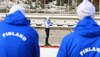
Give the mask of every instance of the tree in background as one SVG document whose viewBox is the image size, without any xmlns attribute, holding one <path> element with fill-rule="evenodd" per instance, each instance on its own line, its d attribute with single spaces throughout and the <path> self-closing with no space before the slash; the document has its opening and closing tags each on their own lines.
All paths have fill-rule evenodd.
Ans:
<svg viewBox="0 0 100 57">
<path fill-rule="evenodd" d="M 93 5 L 96 7 L 96 11 L 99 11 L 99 0 L 94 0 Z"/>
<path fill-rule="evenodd" d="M 96 11 L 99 11 L 99 0 L 93 0 L 93 5 L 96 7 Z M 63 7 L 64 4 L 68 4 L 68 0 L 61 0 L 61 4 Z M 77 0 L 77 7 L 82 1 L 84 0 Z M 57 0 L 57 6 L 60 6 L 60 0 Z M 72 2 L 72 1 L 73 0 L 70 0 L 70 6 Z M 88 0 L 91 2 L 92 0 Z"/>
<path fill-rule="evenodd" d="M 68 4 L 68 0 L 61 0 L 61 4 L 63 7 L 64 4 Z M 57 6 L 60 6 L 60 0 L 57 0 Z M 70 1 L 70 3 L 71 3 L 71 2 Z"/>
<path fill-rule="evenodd" d="M 32 0 L 32 2 L 36 2 L 36 0 Z"/>
<path fill-rule="evenodd" d="M 39 0 L 40 1 L 40 5 L 43 9 L 44 7 L 44 0 Z"/>
<path fill-rule="evenodd" d="M 96 7 L 96 11 L 99 11 L 99 0 L 93 0 L 93 5 Z M 65 5 L 63 4 L 68 4 L 68 0 L 61 0 L 61 6 Z M 46 8 L 44 6 L 44 0 L 37 0 L 39 1 L 42 8 Z M 45 0 L 45 4 L 49 4 L 47 3 L 52 2 L 52 0 Z M 77 0 L 77 7 L 82 1 L 84 0 Z M 60 6 L 60 0 L 57 0 L 57 4 L 55 5 Z M 36 0 L 27 0 L 29 3 L 29 1 L 34 2 L 36 2 Z M 72 0 L 70 0 L 70 5 L 71 7 Z M 11 0 L 9 1 L 13 1 L 15 0 Z M 91 2 L 92 0 L 88 0 Z M 54 1 L 55 1 L 56 0 L 54 0 Z"/>
<path fill-rule="evenodd" d="M 95 6 L 97 12 L 98 10 L 99 12 L 99 0 L 93 0 L 93 5 Z M 78 6 L 83 0 L 77 0 L 78 5 L 77 3 Z M 91 2 L 92 0 L 88 0 Z"/>
</svg>

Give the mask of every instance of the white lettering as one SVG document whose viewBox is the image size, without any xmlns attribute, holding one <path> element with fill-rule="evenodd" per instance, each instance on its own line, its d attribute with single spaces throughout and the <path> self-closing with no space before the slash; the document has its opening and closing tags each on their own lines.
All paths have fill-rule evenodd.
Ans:
<svg viewBox="0 0 100 57">
<path fill-rule="evenodd" d="M 84 49 L 83 52 L 84 53 L 86 53 Z"/>
<path fill-rule="evenodd" d="M 84 50 L 80 51 L 80 55 L 82 56 L 86 53 L 88 52 L 95 51 L 100 53 L 100 48 L 96 47 L 98 48 L 94 47 L 92 48 L 88 47 L 90 48 L 85 48 Z"/>
<path fill-rule="evenodd" d="M 13 37 L 14 36 L 14 32 L 12 32 Z"/>
<path fill-rule="evenodd" d="M 26 37 L 21 38 L 24 40 L 22 41 L 26 41 Z"/>
<path fill-rule="evenodd" d="M 21 33 L 19 37 L 22 38 L 23 36 Z"/>
<path fill-rule="evenodd" d="M 96 51 L 100 53 L 100 48 L 97 48 Z"/>
<path fill-rule="evenodd" d="M 14 32 L 6 32 L 2 34 L 3 37 L 10 36 L 15 36 L 19 37 L 24 41 L 28 40 L 27 39 L 24 35 L 18 33 L 18 32 L 14 34 Z"/>
<path fill-rule="evenodd" d="M 11 32 L 8 32 L 8 35 L 11 35 Z"/>
<path fill-rule="evenodd" d="M 14 34 L 17 36 L 19 36 L 19 33 Z"/>
<path fill-rule="evenodd" d="M 89 46 L 89 51 L 92 51 L 90 47 Z"/>
<path fill-rule="evenodd" d="M 85 50 L 86 53 L 89 51 L 87 47 Z"/>
<path fill-rule="evenodd" d="M 83 52 L 81 50 L 80 55 L 83 56 Z"/>
<path fill-rule="evenodd" d="M 8 33 L 6 31 L 6 36 L 8 36 Z"/>
<path fill-rule="evenodd" d="M 92 51 L 95 51 L 95 47 L 93 47 Z"/>
<path fill-rule="evenodd" d="M 5 37 L 5 33 L 3 33 L 2 36 Z"/>
</svg>

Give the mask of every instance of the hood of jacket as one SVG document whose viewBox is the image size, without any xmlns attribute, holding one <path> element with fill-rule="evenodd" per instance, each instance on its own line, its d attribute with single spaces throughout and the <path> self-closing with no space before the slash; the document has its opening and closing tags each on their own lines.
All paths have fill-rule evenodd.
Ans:
<svg viewBox="0 0 100 57">
<path fill-rule="evenodd" d="M 4 22 L 9 23 L 7 24 L 20 25 L 29 25 L 29 21 L 27 19 L 22 13 L 22 12 L 18 10 L 18 11 L 13 12 L 15 13 L 10 14 L 7 16 L 6 17 L 4 20 Z"/>
<path fill-rule="evenodd" d="M 98 24 L 89 16 L 86 16 L 82 19 L 84 20 L 79 21 L 77 25 L 74 30 L 75 33 L 80 35 L 84 37 L 87 37 L 92 38 L 96 37 L 100 35 L 100 28 Z"/>
</svg>

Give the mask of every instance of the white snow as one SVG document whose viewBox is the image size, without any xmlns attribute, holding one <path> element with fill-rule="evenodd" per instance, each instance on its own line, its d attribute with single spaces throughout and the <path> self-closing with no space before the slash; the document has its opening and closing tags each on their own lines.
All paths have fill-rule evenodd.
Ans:
<svg viewBox="0 0 100 57">
<path fill-rule="evenodd" d="M 56 57 L 57 53 L 58 53 L 58 48 L 40 48 L 40 57 Z"/>
</svg>

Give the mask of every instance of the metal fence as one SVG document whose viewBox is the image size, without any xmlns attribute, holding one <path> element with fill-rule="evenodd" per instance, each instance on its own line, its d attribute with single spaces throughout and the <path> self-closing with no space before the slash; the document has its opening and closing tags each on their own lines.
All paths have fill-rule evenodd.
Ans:
<svg viewBox="0 0 100 57">
<path fill-rule="evenodd" d="M 36 2 L 30 2 L 33 0 L 26 1 L 28 0 L 11 0 L 13 1 L 9 0 L 0 0 L 0 13 L 8 13 L 11 7 L 16 4 L 20 4 L 24 6 L 26 10 L 26 13 L 30 13 L 34 14 L 32 13 L 37 14 L 76 14 L 77 4 L 77 0 L 73 0 L 71 3 L 71 5 L 69 5 L 69 3 L 62 5 L 64 6 L 61 5 L 62 1 L 60 0 L 60 6 L 56 6 L 57 1 L 56 3 L 57 0 L 55 0 L 52 4 L 52 2 L 48 4 L 44 4 L 43 6 L 44 8 L 41 7 L 41 2 L 40 4 L 39 0 L 36 0 Z M 96 12 L 96 14 L 100 14 L 100 10 Z M 68 1 L 69 1 L 70 0 L 68 0 Z"/>
</svg>

